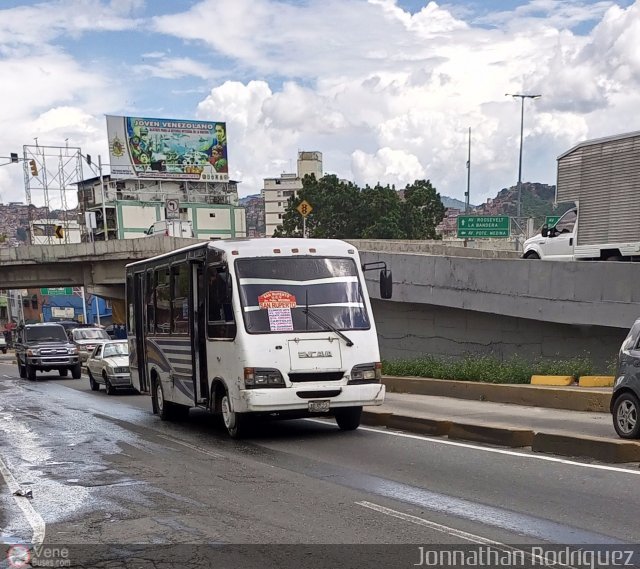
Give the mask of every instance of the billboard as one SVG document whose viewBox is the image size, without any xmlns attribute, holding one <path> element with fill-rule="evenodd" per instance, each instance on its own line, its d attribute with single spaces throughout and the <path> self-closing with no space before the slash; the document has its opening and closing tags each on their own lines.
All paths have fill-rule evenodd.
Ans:
<svg viewBox="0 0 640 569">
<path fill-rule="evenodd" d="M 138 178 L 224 182 L 228 181 L 228 169 L 226 123 L 201 121 L 114 116 L 107 116 L 107 131 L 109 143 L 110 162 L 110 172 L 113 179 L 125 179 Z"/>
</svg>

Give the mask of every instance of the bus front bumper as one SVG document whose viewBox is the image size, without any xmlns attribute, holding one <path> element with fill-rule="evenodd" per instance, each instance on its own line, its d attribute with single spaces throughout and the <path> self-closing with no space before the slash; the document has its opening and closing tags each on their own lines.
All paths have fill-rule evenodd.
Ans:
<svg viewBox="0 0 640 569">
<path fill-rule="evenodd" d="M 329 413 L 334 409 L 344 407 L 382 405 L 385 397 L 385 386 L 380 383 L 358 385 L 316 385 L 312 386 L 258 389 L 249 389 L 241 390 L 239 399 L 234 402 L 234 411 L 241 413 L 250 412 L 265 413 L 285 411 L 310 411 L 310 402 L 329 401 Z"/>
</svg>

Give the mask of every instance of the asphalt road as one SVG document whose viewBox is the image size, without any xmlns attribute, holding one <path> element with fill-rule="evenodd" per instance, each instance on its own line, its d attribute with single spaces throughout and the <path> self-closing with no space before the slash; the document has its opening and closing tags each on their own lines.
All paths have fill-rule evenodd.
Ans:
<svg viewBox="0 0 640 569">
<path fill-rule="evenodd" d="M 419 559 L 418 545 L 495 543 L 498 548 L 536 544 L 630 544 L 638 542 L 637 514 L 640 509 L 640 469 L 581 462 L 369 428 L 341 433 L 331 420 L 305 420 L 264 423 L 249 441 L 231 441 L 213 416 L 193 409 L 188 421 L 167 424 L 152 414 L 149 396 L 91 392 L 87 380 L 60 379 L 56 374 L 39 374 L 36 382 L 18 379 L 16 366 L 0 363 L 0 539 L 6 543 L 26 543 L 43 538 L 47 544 L 323 544 L 321 556 L 315 548 L 308 555 L 336 567 L 329 544 L 414 544 L 401 550 L 410 566 Z M 33 500 L 11 496 L 15 485 L 33 491 Z M 359 549 L 359 554 L 370 556 L 376 551 Z"/>
</svg>

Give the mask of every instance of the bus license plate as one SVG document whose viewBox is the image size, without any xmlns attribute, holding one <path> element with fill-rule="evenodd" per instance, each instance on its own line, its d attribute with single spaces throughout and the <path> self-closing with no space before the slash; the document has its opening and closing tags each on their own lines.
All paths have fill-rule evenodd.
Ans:
<svg viewBox="0 0 640 569">
<path fill-rule="evenodd" d="M 308 408 L 309 412 L 328 412 L 330 409 L 330 400 L 319 400 L 317 401 L 308 401 Z"/>
</svg>

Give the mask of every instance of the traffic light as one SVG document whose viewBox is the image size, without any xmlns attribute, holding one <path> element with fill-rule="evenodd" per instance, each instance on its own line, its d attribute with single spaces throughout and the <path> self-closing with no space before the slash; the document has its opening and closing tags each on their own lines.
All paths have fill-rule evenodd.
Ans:
<svg viewBox="0 0 640 569">
<path fill-rule="evenodd" d="M 11 163 L 18 163 L 19 160 L 18 155 L 17 153 L 10 153 L 10 157 Z"/>
<path fill-rule="evenodd" d="M 87 164 L 90 165 L 92 164 L 92 160 L 91 155 L 87 154 L 86 157 Z"/>
<path fill-rule="evenodd" d="M 32 159 L 29 161 L 31 173 L 34 177 L 38 176 L 38 169 L 35 160 Z"/>
</svg>

